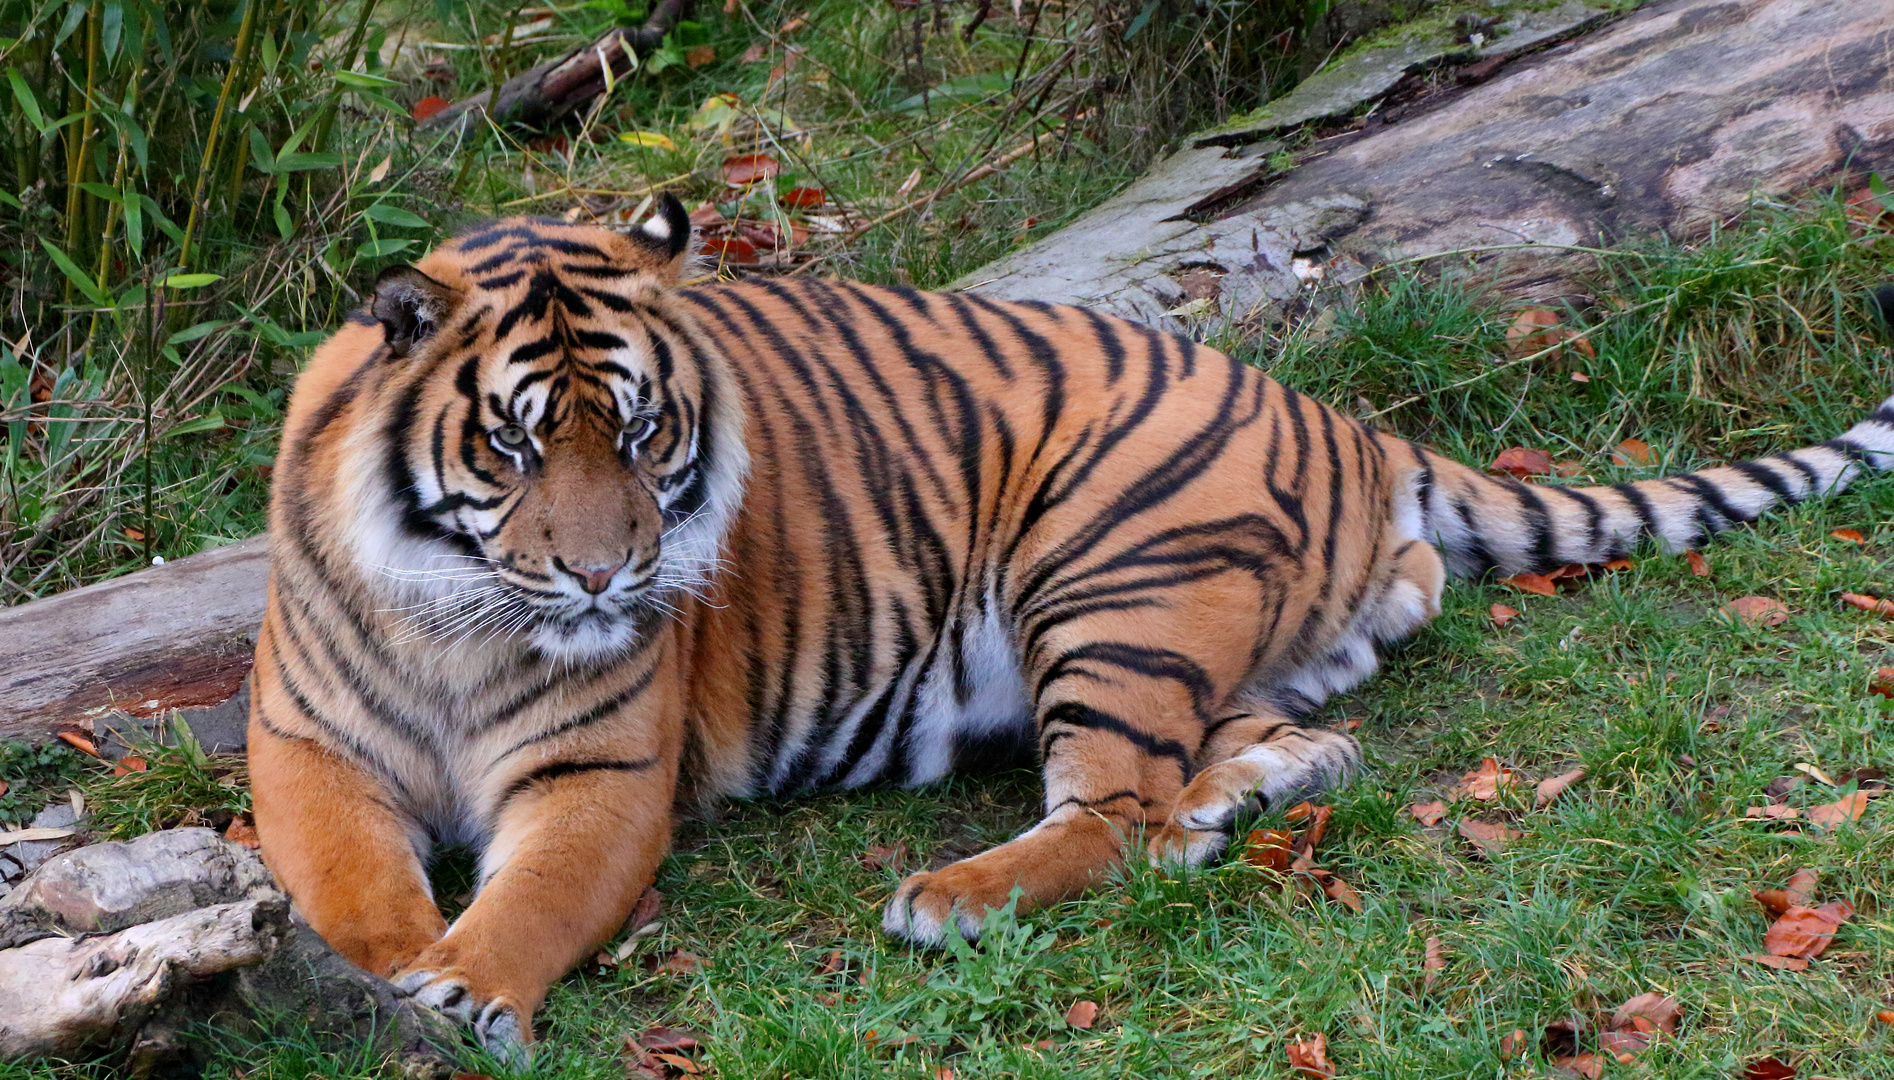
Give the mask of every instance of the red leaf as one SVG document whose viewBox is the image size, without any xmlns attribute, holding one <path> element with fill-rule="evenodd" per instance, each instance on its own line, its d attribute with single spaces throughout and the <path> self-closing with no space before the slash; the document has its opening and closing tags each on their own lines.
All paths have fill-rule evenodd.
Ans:
<svg viewBox="0 0 1894 1080">
<path fill-rule="evenodd" d="M 1815 908 L 1793 906 L 1772 924 L 1765 936 L 1765 948 L 1770 955 L 1811 959 L 1820 955 L 1834 938 L 1841 923 L 1852 915 L 1852 907 L 1845 902 L 1838 901 Z"/>
<path fill-rule="evenodd" d="M 412 108 L 411 115 L 417 121 L 424 121 L 444 110 L 451 104 L 448 100 L 438 96 L 427 96 L 419 100 Z"/>
<path fill-rule="evenodd" d="M 1519 479 L 1535 476 L 1549 475 L 1552 470 L 1551 455 L 1545 451 L 1520 447 L 1513 447 L 1502 451 L 1488 467 L 1488 472 L 1507 473 Z"/>
<path fill-rule="evenodd" d="M 748 240 L 738 238 L 712 237 L 704 241 L 702 250 L 706 254 L 716 257 L 721 261 L 735 264 L 752 263 L 757 262 L 757 250 Z"/>
<path fill-rule="evenodd" d="M 1830 536 L 1837 539 L 1857 544 L 1866 544 L 1866 537 L 1859 531 L 1852 528 L 1842 528 L 1831 531 Z"/>
<path fill-rule="evenodd" d="M 1875 1018 L 1878 1022 L 1891 1025 L 1894 1025 L 1894 1010 L 1882 1010 L 1875 1013 Z"/>
<path fill-rule="evenodd" d="M 1499 1052 L 1502 1061 L 1508 1061 L 1520 1056 L 1525 1052 L 1528 1036 L 1524 1030 L 1517 1028 L 1502 1037 Z"/>
<path fill-rule="evenodd" d="M 1615 572 L 1629 570 L 1635 567 L 1635 563 L 1627 558 L 1617 558 L 1609 560 L 1602 564 L 1603 569 L 1609 572 Z"/>
<path fill-rule="evenodd" d="M 1882 667 L 1876 669 L 1869 687 L 1870 693 L 1889 698 L 1894 698 L 1894 667 Z"/>
<path fill-rule="evenodd" d="M 1436 801 L 1425 803 L 1417 803 L 1407 807 L 1408 811 L 1424 826 L 1431 826 L 1436 825 L 1444 818 L 1447 808 L 1445 802 Z"/>
<path fill-rule="evenodd" d="M 1494 757 L 1485 757 L 1479 768 L 1464 775 L 1462 781 L 1465 793 L 1476 800 L 1487 801 L 1497 799 L 1502 789 L 1510 787 L 1517 783 L 1517 776 L 1512 770 L 1501 767 Z"/>
<path fill-rule="evenodd" d="M 1537 806 L 1544 807 L 1553 801 L 1571 784 L 1584 777 L 1585 769 L 1579 768 L 1542 781 L 1535 787 L 1535 802 Z"/>
<path fill-rule="evenodd" d="M 1327 1080 L 1336 1076 L 1336 1070 L 1326 1057 L 1326 1039 L 1324 1034 L 1319 1033 L 1288 1043 L 1286 1048 L 1290 1066 L 1293 1070 L 1306 1076 Z"/>
<path fill-rule="evenodd" d="M 241 817 L 236 817 L 231 820 L 224 834 L 225 839 L 253 850 L 260 848 L 260 840 L 257 832 L 253 825 L 247 822 Z"/>
<path fill-rule="evenodd" d="M 1528 572 L 1514 575 L 1502 579 L 1501 583 L 1528 593 L 1545 596 L 1557 596 L 1557 587 L 1551 579 L 1543 575 Z"/>
<path fill-rule="evenodd" d="M 1635 438 L 1625 440 L 1618 444 L 1613 454 L 1614 464 L 1647 466 L 1653 464 L 1654 456 L 1649 444 Z"/>
<path fill-rule="evenodd" d="M 1461 819 L 1456 826 L 1460 834 L 1475 845 L 1482 854 L 1489 857 L 1503 853 L 1508 842 L 1524 836 L 1522 832 L 1497 824 L 1481 822 L 1471 819 Z"/>
<path fill-rule="evenodd" d="M 1743 954 L 1740 958 L 1763 964 L 1767 966 L 1793 972 L 1799 972 L 1805 970 L 1808 966 L 1808 961 L 1798 958 L 1756 954 Z"/>
<path fill-rule="evenodd" d="M 1258 829 L 1252 831 L 1246 839 L 1244 858 L 1251 865 L 1282 874 L 1288 870 L 1293 859 L 1291 834 L 1280 830 Z"/>
<path fill-rule="evenodd" d="M 1794 820 L 1800 817 L 1801 813 L 1798 809 L 1784 805 L 1770 804 L 1770 805 L 1747 807 L 1744 813 L 1745 819 L 1772 820 Z"/>
<path fill-rule="evenodd" d="M 695 954 L 681 948 L 675 950 L 656 964 L 656 970 L 661 973 L 678 974 L 691 974 L 700 970 L 704 965 L 702 959 Z"/>
<path fill-rule="evenodd" d="M 148 770 L 148 763 L 141 756 L 129 755 L 114 762 L 114 777 L 126 775 L 132 772 L 143 772 Z"/>
<path fill-rule="evenodd" d="M 1744 1069 L 1744 1080 L 1793 1080 L 1797 1075 L 1796 1069 L 1774 1057 L 1770 1057 L 1746 1065 Z"/>
<path fill-rule="evenodd" d="M 1781 601 L 1770 598 L 1755 596 L 1746 596 L 1732 601 L 1719 609 L 1727 616 L 1753 626 L 1774 627 L 1786 622 L 1790 616 L 1789 610 Z"/>
<path fill-rule="evenodd" d="M 1555 1058 L 1549 1063 L 1554 1070 L 1571 1076 L 1584 1078 L 1584 1080 L 1599 1080 L 1603 1071 L 1601 1062 L 1595 1054 L 1586 1053 Z"/>
<path fill-rule="evenodd" d="M 1065 1015 L 1064 1019 L 1068 1026 L 1081 1030 L 1088 1030 L 1092 1028 L 1099 1007 L 1096 1002 L 1085 1000 L 1080 1000 L 1073 1003 Z"/>
<path fill-rule="evenodd" d="M 1886 618 L 1894 618 L 1894 602 L 1862 594 L 1843 592 L 1840 597 L 1843 602 L 1858 609 Z"/>
<path fill-rule="evenodd" d="M 1528 308 L 1520 313 L 1506 332 L 1507 354 L 1516 359 L 1541 351 L 1555 344 L 1562 338 L 1558 314 L 1544 308 Z"/>
<path fill-rule="evenodd" d="M 798 186 L 782 193 L 778 197 L 779 203 L 786 207 L 806 209 L 820 207 L 826 202 L 827 196 L 822 188 L 814 186 Z"/>
<path fill-rule="evenodd" d="M 909 851 L 903 841 L 890 846 L 873 845 L 868 848 L 860 860 L 865 867 L 872 870 L 891 869 L 899 872 L 907 861 Z"/>
<path fill-rule="evenodd" d="M 1493 604 L 1489 609 L 1489 614 L 1494 624 L 1498 627 L 1504 627 L 1520 614 L 1518 610 L 1509 606 L 1501 604 Z"/>
<path fill-rule="evenodd" d="M 1822 828 L 1831 830 L 1847 822 L 1858 820 L 1866 810 L 1871 796 L 1870 791 L 1858 790 L 1832 803 L 1810 807 L 1806 812 L 1808 819 L 1814 824 Z"/>
<path fill-rule="evenodd" d="M 72 731 L 60 731 L 56 733 L 56 737 L 84 753 L 96 758 L 100 756 L 94 743 L 91 739 Z"/>
<path fill-rule="evenodd" d="M 1711 572 L 1706 559 L 1699 551 L 1689 550 L 1684 553 L 1690 569 L 1692 576 L 1709 576 Z"/>
<path fill-rule="evenodd" d="M 768 154 L 741 154 L 726 158 L 722 164 L 723 181 L 732 186 L 742 186 L 773 177 L 781 170 L 776 158 Z"/>
<path fill-rule="evenodd" d="M 651 1050 L 687 1053 L 702 1048 L 702 1036 L 688 1029 L 654 1026 L 649 1028 L 637 1038 L 637 1045 L 642 1048 Z"/>
</svg>

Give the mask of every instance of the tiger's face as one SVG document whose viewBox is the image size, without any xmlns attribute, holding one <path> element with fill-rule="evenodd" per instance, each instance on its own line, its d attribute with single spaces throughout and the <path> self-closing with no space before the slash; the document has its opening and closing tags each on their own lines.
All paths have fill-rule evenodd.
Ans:
<svg viewBox="0 0 1894 1080">
<path fill-rule="evenodd" d="M 418 636 L 471 643 L 520 638 L 547 656 L 579 660 L 609 657 L 634 642 L 652 621 L 674 611 L 677 594 L 705 586 L 746 465 L 735 399 L 716 357 L 665 301 L 686 258 L 690 224 L 681 206 L 668 196 L 656 217 L 628 234 L 513 218 L 469 235 L 419 265 L 386 271 L 371 305 L 394 363 L 408 366 L 406 377 L 392 381 L 383 480 L 398 505 L 400 529 L 369 526 L 357 549 L 411 596 L 403 620 Z"/>
</svg>

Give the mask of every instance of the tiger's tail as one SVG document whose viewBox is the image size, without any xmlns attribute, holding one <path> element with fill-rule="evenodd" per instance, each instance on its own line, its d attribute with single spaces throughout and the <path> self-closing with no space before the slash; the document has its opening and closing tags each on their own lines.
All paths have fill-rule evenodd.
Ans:
<svg viewBox="0 0 1894 1080">
<path fill-rule="evenodd" d="M 1676 476 L 1608 486 L 1529 485 L 1507 477 L 1491 476 L 1414 445 L 1410 510 L 1420 514 L 1419 534 L 1437 546 L 1450 573 L 1467 577 L 1494 568 L 1505 574 L 1549 571 L 1569 563 L 1594 564 L 1626 556 L 1646 536 L 1673 552 L 1693 548 L 1715 533 L 1755 519 L 1774 506 L 1839 492 L 1865 471 L 1894 468 L 1894 398 L 1887 399 L 1875 413 L 1840 436 L 1814 446 Z"/>
</svg>

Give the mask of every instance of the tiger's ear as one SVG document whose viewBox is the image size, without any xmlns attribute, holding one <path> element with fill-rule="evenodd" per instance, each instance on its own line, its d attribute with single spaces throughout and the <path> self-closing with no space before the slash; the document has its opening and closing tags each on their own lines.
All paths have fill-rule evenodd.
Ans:
<svg viewBox="0 0 1894 1080">
<path fill-rule="evenodd" d="M 377 278 L 370 310 L 383 327 L 386 342 L 393 357 L 405 356 L 435 331 L 445 319 L 454 298 L 453 290 L 411 266 L 401 265 L 385 269 Z"/>
<path fill-rule="evenodd" d="M 656 253 L 665 263 L 665 270 L 673 281 L 680 277 L 690 247 L 692 228 L 688 213 L 678 199 L 667 191 L 661 197 L 651 217 L 631 231 L 631 237 L 641 246 Z"/>
</svg>

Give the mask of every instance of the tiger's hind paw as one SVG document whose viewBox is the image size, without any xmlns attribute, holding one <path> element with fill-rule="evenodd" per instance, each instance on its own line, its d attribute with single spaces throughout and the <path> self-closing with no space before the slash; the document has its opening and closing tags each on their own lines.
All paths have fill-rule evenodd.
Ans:
<svg viewBox="0 0 1894 1080">
<path fill-rule="evenodd" d="M 533 1037 L 529 1012 L 503 994 L 487 997 L 474 990 L 465 974 L 451 969 L 440 971 L 417 968 L 396 975 L 392 981 L 397 989 L 416 1001 L 469 1028 L 479 1045 L 511 1067 L 525 1068 L 530 1062 Z"/>
</svg>

